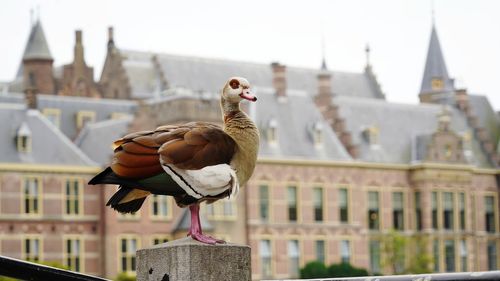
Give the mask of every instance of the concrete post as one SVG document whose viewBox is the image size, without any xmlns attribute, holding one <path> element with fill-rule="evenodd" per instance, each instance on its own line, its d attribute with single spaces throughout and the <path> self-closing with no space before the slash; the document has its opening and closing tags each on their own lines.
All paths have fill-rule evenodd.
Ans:
<svg viewBox="0 0 500 281">
<path fill-rule="evenodd" d="M 151 248 L 143 249 L 137 251 L 137 281 L 185 281 L 189 280 L 204 281 L 251 281 L 251 252 L 249 246 L 245 246 L 233 244 L 229 244 L 207 245 L 194 240 L 190 236 L 182 239 L 176 240 L 162 244 L 156 245 Z"/>
</svg>

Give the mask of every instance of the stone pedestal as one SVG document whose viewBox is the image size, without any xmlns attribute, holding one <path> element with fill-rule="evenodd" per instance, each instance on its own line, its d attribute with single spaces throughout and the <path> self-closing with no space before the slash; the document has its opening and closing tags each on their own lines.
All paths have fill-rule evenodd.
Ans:
<svg viewBox="0 0 500 281">
<path fill-rule="evenodd" d="M 176 240 L 162 244 L 156 245 L 151 248 L 143 249 L 137 251 L 137 281 L 186 281 L 190 280 L 203 281 L 251 281 L 251 251 L 249 246 L 245 246 L 233 244 L 229 244 L 207 245 L 194 240 L 190 236 L 182 239 Z"/>
</svg>

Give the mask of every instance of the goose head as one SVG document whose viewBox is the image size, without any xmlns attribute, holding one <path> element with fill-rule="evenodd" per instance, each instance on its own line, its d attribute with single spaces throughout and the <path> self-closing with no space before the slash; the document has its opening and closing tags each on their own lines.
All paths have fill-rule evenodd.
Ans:
<svg viewBox="0 0 500 281">
<path fill-rule="evenodd" d="M 226 102 L 233 104 L 237 104 L 244 99 L 254 102 L 258 100 L 257 99 L 250 90 L 250 84 L 247 79 L 240 77 L 231 77 L 226 83 L 223 89 L 222 94 L 222 99 Z"/>
</svg>

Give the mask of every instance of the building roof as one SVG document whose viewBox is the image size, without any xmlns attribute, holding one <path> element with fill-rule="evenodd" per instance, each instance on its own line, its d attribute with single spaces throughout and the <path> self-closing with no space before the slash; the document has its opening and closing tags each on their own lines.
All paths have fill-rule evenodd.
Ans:
<svg viewBox="0 0 500 281">
<path fill-rule="evenodd" d="M 23 55 L 22 60 L 36 59 L 53 60 L 53 58 L 49 49 L 48 45 L 43 29 L 41 22 L 38 20 L 32 27 L 25 48 Z M 16 77 L 23 77 L 23 62 L 21 61 Z"/>
<path fill-rule="evenodd" d="M 163 74 L 170 88 L 186 88 L 194 91 L 218 93 L 228 78 L 234 76 L 241 76 L 247 78 L 255 87 L 272 88 L 272 67 L 268 64 L 263 64 L 229 60 L 165 54 L 156 54 L 148 52 L 121 50 L 124 61 L 123 65 L 131 80 L 132 96 L 144 98 L 153 96 L 159 88 L 159 77 Z M 334 94 L 348 96 L 383 99 L 384 97 L 377 83 L 373 83 L 374 77 L 364 72 L 360 73 L 329 71 L 332 76 L 332 90 Z M 295 67 L 287 67 L 286 72 L 288 89 L 305 91 L 311 95 L 317 95 L 317 75 L 323 70 Z M 155 55 L 162 73 L 155 69 L 152 61 Z M 145 71 L 136 76 L 139 70 Z"/>
<path fill-rule="evenodd" d="M 92 160 L 104 166 L 109 164 L 113 154 L 112 143 L 126 134 L 130 123 L 132 120 L 132 116 L 119 119 L 112 119 L 86 125 L 79 134 L 74 143 Z"/>
<path fill-rule="evenodd" d="M 494 144 L 500 141 L 500 115 L 495 112 L 490 103 L 487 97 L 482 95 L 474 95 L 470 94 L 472 95 L 468 95 L 469 103 L 472 108 L 472 114 L 478 117 L 479 124 L 482 128 L 486 129 L 490 137 L 490 139 Z"/>
<path fill-rule="evenodd" d="M 428 136 L 437 131 L 438 121 L 437 116 L 442 110 L 442 106 L 434 104 L 420 104 L 416 105 L 392 103 L 373 99 L 364 99 L 348 97 L 335 97 L 333 103 L 339 106 L 339 115 L 345 119 L 347 131 L 351 132 L 353 143 L 359 147 L 359 159 L 364 161 L 386 163 L 409 163 L 422 160 L 425 145 L 428 141 Z M 459 135 L 467 134 L 473 136 L 473 129 L 469 127 L 465 116 L 460 110 L 450 107 L 451 117 L 451 129 Z M 471 165 L 482 167 L 491 167 L 490 163 L 477 140 L 472 137 L 469 144 L 471 157 L 467 157 Z M 368 127 L 376 127 L 378 131 L 378 140 L 376 144 L 371 143 L 366 140 L 363 133 Z"/>
<path fill-rule="evenodd" d="M 429 93 L 435 91 L 432 86 L 432 82 L 433 78 L 440 78 L 443 82 L 443 88 L 438 91 L 441 92 L 448 92 L 454 90 L 454 85 L 453 80 L 449 77 L 443 54 L 441 48 L 438 36 L 436 30 L 435 26 L 433 23 L 429 45 L 424 72 L 422 80 L 420 93 Z"/>
<path fill-rule="evenodd" d="M 65 136 L 44 116 L 39 111 L 26 109 L 25 105 L 0 103 L 0 120 L 9 120 L 0 127 L 0 148 L 1 162 L 8 163 L 30 163 L 60 165 L 89 166 L 97 166 L 97 164 L 91 160 Z M 31 139 L 31 149 L 27 152 L 22 152 L 18 151 L 17 142 L 17 134 L 22 130 L 25 136 L 27 133 Z"/>
<path fill-rule="evenodd" d="M 263 157 L 280 158 L 295 158 L 333 160 L 343 160 L 347 161 L 352 160 L 351 158 L 329 125 L 322 117 L 311 96 L 302 91 L 288 91 L 286 101 L 280 101 L 274 93 L 273 89 L 264 89 L 256 88 L 256 94 L 258 98 L 258 102 L 250 104 L 249 111 L 250 115 L 256 123 L 261 133 L 259 156 Z M 270 138 L 270 128 L 275 126 L 277 138 L 275 143 Z M 319 130 L 321 134 L 321 141 L 317 145 L 315 142 L 315 134 L 314 130 Z"/>
</svg>

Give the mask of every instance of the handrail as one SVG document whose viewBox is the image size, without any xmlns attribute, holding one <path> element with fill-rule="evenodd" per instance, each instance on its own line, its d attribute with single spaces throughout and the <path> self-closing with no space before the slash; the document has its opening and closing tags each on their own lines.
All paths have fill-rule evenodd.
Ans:
<svg viewBox="0 0 500 281">
<path fill-rule="evenodd" d="M 304 279 L 287 279 L 261 280 L 264 281 L 397 281 L 453 281 L 451 280 L 458 281 L 472 281 L 472 280 L 476 281 L 480 280 L 485 281 L 500 281 L 500 271 L 486 271 L 482 272 L 469 272 L 447 273 L 420 274 L 412 275 L 400 275 L 378 276 L 356 277 L 332 278 Z"/>
<path fill-rule="evenodd" d="M 49 280 L 54 281 L 110 281 L 110 280 L 67 270 L 60 269 L 52 267 L 34 263 L 12 258 L 3 256 L 0 256 L 0 276 L 5 276 L 18 279 L 32 281 L 45 281 Z"/>
</svg>

